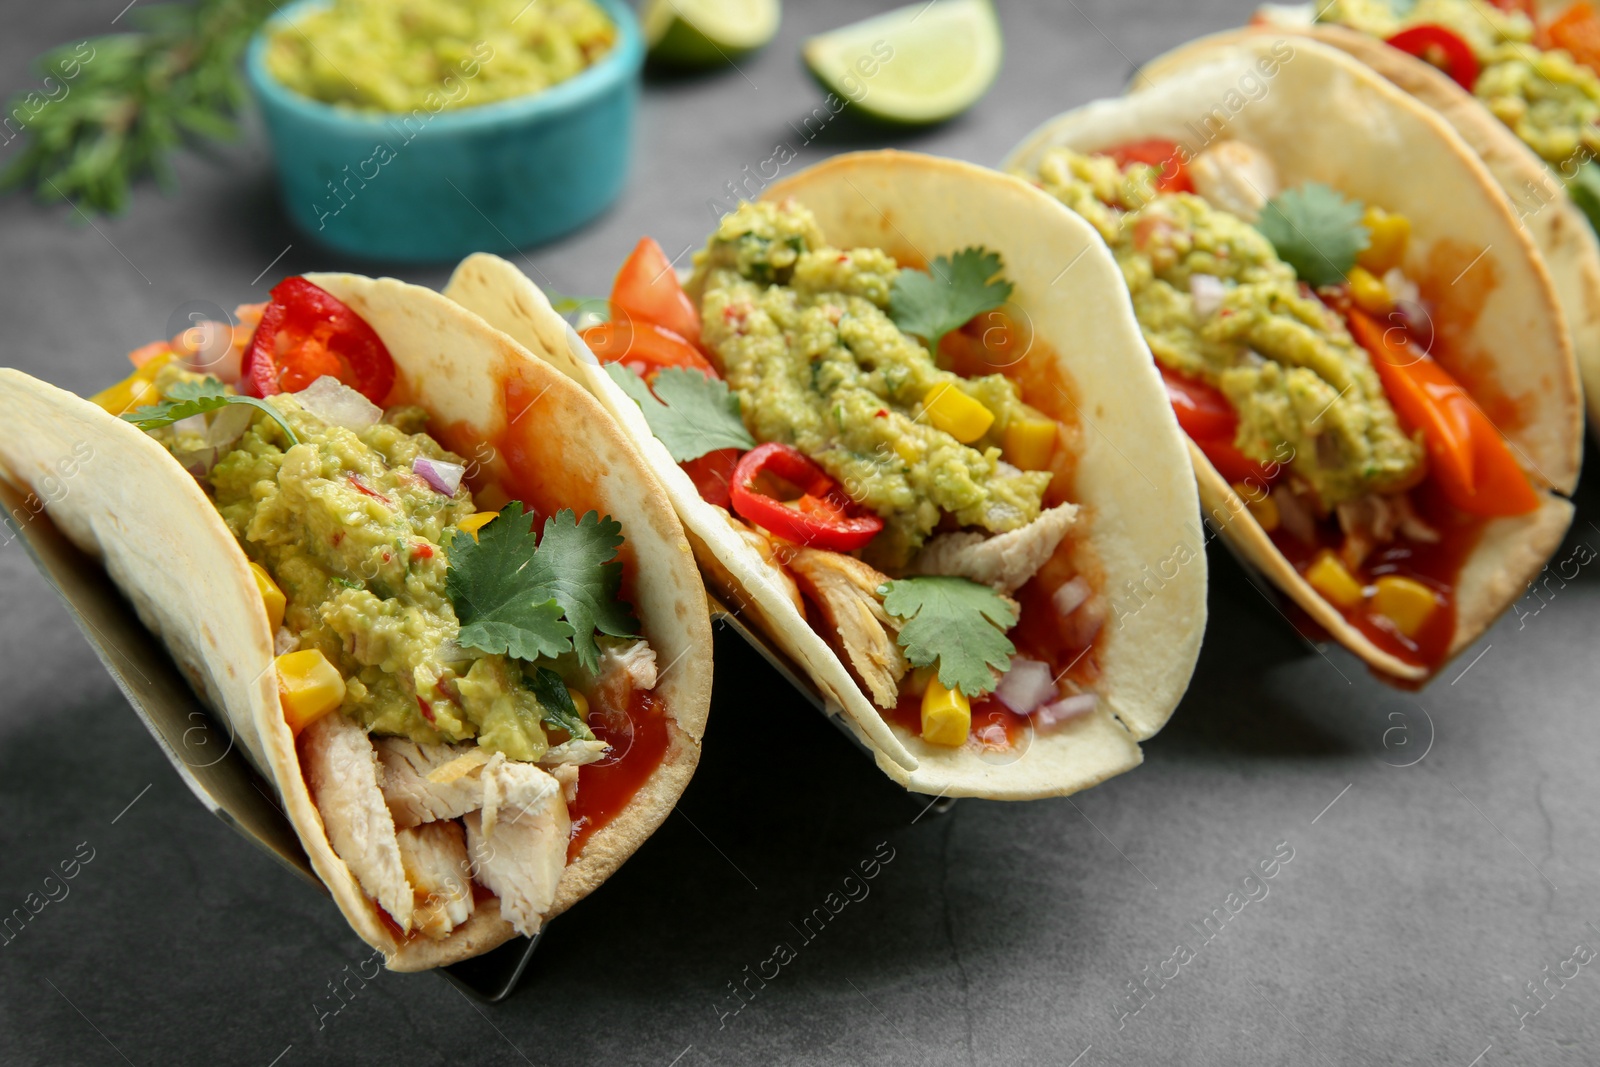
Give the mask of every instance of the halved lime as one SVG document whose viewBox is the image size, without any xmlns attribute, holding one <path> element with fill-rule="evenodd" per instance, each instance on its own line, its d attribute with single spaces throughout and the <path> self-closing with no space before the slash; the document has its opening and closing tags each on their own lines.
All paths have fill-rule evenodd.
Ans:
<svg viewBox="0 0 1600 1067">
<path fill-rule="evenodd" d="M 646 0 L 641 19 L 650 59 L 678 66 L 706 67 L 728 62 L 767 44 L 776 34 L 780 18 L 780 0 Z"/>
<path fill-rule="evenodd" d="M 932 0 L 898 9 L 806 40 L 802 52 L 808 68 L 826 88 L 877 119 L 900 124 L 929 124 L 944 121 L 968 109 L 988 90 L 1000 69 L 1003 52 L 1001 28 L 990 0 Z"/>
</svg>

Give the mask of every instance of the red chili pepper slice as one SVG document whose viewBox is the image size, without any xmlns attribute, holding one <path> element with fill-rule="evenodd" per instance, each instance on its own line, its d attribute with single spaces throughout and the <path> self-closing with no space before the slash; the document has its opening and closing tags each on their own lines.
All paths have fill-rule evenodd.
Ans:
<svg viewBox="0 0 1600 1067">
<path fill-rule="evenodd" d="M 1194 187 L 1185 164 L 1181 147 L 1175 142 L 1162 139 L 1150 139 L 1130 143 L 1103 150 L 1100 154 L 1110 156 L 1119 167 L 1125 169 L 1132 163 L 1140 163 L 1160 167 L 1161 171 L 1156 181 L 1156 190 L 1167 193 L 1194 192 Z"/>
<path fill-rule="evenodd" d="M 1480 73 L 1480 65 L 1468 43 L 1451 30 L 1437 24 L 1423 24 L 1403 30 L 1387 39 L 1387 44 L 1433 65 L 1440 69 L 1470 93 Z"/>
<path fill-rule="evenodd" d="M 302 390 L 324 375 L 331 375 L 361 393 L 374 403 L 382 406 L 394 383 L 395 367 L 387 348 L 368 323 L 335 296 L 299 276 L 287 278 L 274 287 L 253 339 L 244 354 L 240 390 L 247 395 L 261 397 Z"/>
<path fill-rule="evenodd" d="M 827 472 L 797 449 L 785 444 L 773 442 L 761 445 L 744 456 L 736 466 L 730 488 L 733 508 L 740 516 L 785 539 L 809 547 L 849 553 L 864 546 L 884 528 L 884 521 L 877 514 L 863 513 Z M 792 506 L 755 488 L 756 479 L 765 472 L 797 487 L 802 495 Z"/>
</svg>

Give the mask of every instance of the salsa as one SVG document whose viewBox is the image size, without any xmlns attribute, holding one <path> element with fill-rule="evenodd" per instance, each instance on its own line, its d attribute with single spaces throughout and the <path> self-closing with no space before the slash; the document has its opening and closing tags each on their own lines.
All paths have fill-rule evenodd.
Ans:
<svg viewBox="0 0 1600 1067">
<path fill-rule="evenodd" d="M 592 715 L 589 724 L 596 737 L 612 746 L 605 758 L 579 768 L 577 799 L 568 807 L 573 827 L 568 849 L 568 863 L 576 858 L 589 838 L 622 811 L 661 764 L 671 741 L 665 704 L 653 691 L 634 690 L 625 713 L 602 710 Z"/>
</svg>

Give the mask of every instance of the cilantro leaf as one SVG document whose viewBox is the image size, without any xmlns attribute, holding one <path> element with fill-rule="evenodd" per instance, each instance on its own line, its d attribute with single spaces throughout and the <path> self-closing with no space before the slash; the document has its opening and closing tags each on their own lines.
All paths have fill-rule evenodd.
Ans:
<svg viewBox="0 0 1600 1067">
<path fill-rule="evenodd" d="M 540 666 L 532 676 L 525 676 L 525 684 L 534 694 L 540 705 L 542 722 L 548 727 L 566 732 L 574 739 L 595 740 L 594 735 L 578 711 L 561 676 L 549 668 Z"/>
<path fill-rule="evenodd" d="M 636 626 L 629 607 L 618 598 L 622 567 L 613 557 L 623 542 L 618 522 L 591 511 L 577 522 L 573 510 L 563 510 L 547 520 L 537 544 L 532 535 L 533 517 L 515 500 L 502 509 L 497 518 L 480 528 L 477 542 L 457 529 L 447 546 L 450 562 L 445 585 L 461 625 L 458 644 L 527 661 L 576 650 L 580 664 L 591 671 L 598 667 L 598 648 L 594 640 L 595 630 L 616 636 L 633 636 Z"/>
<path fill-rule="evenodd" d="M 676 462 L 686 462 L 725 448 L 753 449 L 756 443 L 741 420 L 739 399 L 723 381 L 708 378 L 699 372 L 683 368 L 665 368 L 658 373 L 653 386 L 647 385 L 637 373 L 617 363 L 608 363 L 606 372 L 641 408 L 654 436 L 664 444 Z"/>
<path fill-rule="evenodd" d="M 897 275 L 890 294 L 891 317 L 900 330 L 923 339 L 931 352 L 936 352 L 943 335 L 962 326 L 980 313 L 1002 307 L 1011 296 L 1014 286 L 1003 278 L 997 278 L 1003 268 L 1000 256 L 977 247 L 969 247 L 949 258 L 937 257 L 927 272 L 904 268 Z"/>
<path fill-rule="evenodd" d="M 1356 262 L 1356 256 L 1369 245 L 1369 231 L 1361 221 L 1365 209 L 1359 201 L 1348 200 L 1335 190 L 1321 183 L 1308 182 L 1297 188 L 1286 191 L 1264 205 L 1256 227 L 1272 244 L 1280 257 L 1294 269 L 1301 280 L 1314 287 L 1337 284 L 1343 281 Z"/>
<path fill-rule="evenodd" d="M 169 426 L 188 418 L 217 411 L 231 404 L 244 404 L 258 409 L 277 422 L 293 445 L 301 443 L 286 420 L 273 406 L 258 398 L 228 394 L 222 382 L 215 378 L 208 377 L 199 382 L 178 382 L 169 387 L 165 400 L 124 413 L 120 417 L 147 432 Z"/>
<path fill-rule="evenodd" d="M 1590 159 L 1581 164 L 1567 188 L 1572 201 L 1583 213 L 1593 229 L 1600 233 L 1600 166 Z"/>
<path fill-rule="evenodd" d="M 892 580 L 879 587 L 886 612 L 906 620 L 898 638 L 913 666 L 926 667 L 938 661 L 939 682 L 948 688 L 957 688 L 971 699 L 995 688 L 992 668 L 1006 669 L 1016 648 L 1004 633 L 1017 623 L 1018 608 L 990 587 L 966 579 L 944 575 Z"/>
</svg>

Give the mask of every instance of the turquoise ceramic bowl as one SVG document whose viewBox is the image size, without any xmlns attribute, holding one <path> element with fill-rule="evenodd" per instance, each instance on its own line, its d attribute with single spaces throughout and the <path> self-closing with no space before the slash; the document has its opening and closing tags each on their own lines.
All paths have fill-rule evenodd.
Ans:
<svg viewBox="0 0 1600 1067">
<path fill-rule="evenodd" d="M 597 0 L 619 29 L 612 53 L 583 73 L 537 94 L 466 109 L 371 115 L 334 107 L 293 92 L 271 76 L 264 63 L 267 38 L 277 28 L 319 6 L 322 0 L 303 0 L 268 22 L 251 42 L 246 59 L 247 77 L 261 108 L 272 147 L 285 211 L 300 230 L 335 250 L 365 257 L 413 262 L 452 260 L 477 251 L 506 251 L 554 239 L 595 218 L 619 196 L 626 179 L 644 49 L 635 15 L 619 0 Z"/>
</svg>

